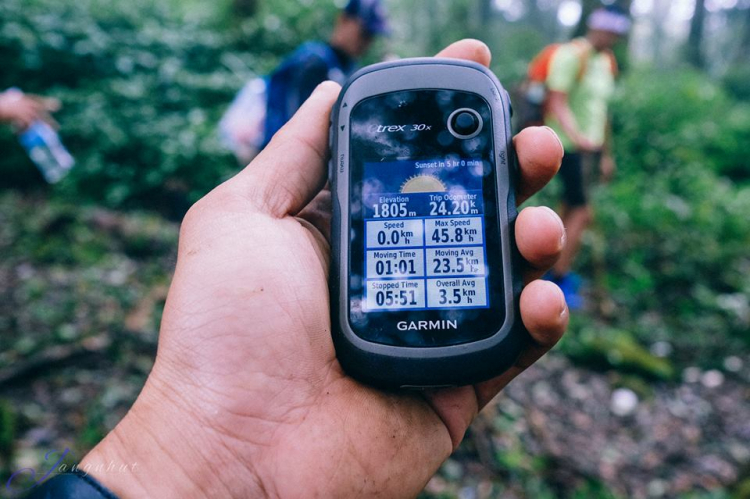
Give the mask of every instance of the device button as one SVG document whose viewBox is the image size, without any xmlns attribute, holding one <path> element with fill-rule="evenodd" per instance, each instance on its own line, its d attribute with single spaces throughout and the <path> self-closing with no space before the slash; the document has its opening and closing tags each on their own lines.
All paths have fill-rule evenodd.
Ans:
<svg viewBox="0 0 750 499">
<path fill-rule="evenodd" d="M 508 104 L 510 115 L 511 119 L 513 117 L 514 113 L 513 107 L 512 104 L 509 93 L 506 91 L 505 90 L 505 95 L 506 101 Z"/>
<path fill-rule="evenodd" d="M 468 112 L 461 112 L 454 117 L 454 121 L 453 126 L 454 130 L 461 135 L 471 135 L 476 129 L 478 125 L 478 121 L 476 117 L 472 114 Z"/>
<path fill-rule="evenodd" d="M 460 139 L 467 139 L 475 137 L 481 131 L 483 123 L 480 115 L 476 110 L 468 108 L 456 109 L 449 117 L 448 122 L 449 133 Z"/>
</svg>

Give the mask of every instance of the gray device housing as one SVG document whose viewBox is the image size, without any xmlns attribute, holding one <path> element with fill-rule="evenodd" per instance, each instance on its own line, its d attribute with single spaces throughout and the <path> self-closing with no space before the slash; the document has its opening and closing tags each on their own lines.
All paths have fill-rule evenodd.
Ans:
<svg viewBox="0 0 750 499">
<path fill-rule="evenodd" d="M 489 379 L 502 373 L 514 363 L 529 338 L 520 318 L 518 302 L 522 285 L 520 259 L 514 240 L 514 226 L 517 215 L 515 193 L 517 171 L 516 158 L 512 145 L 510 100 L 508 94 L 492 72 L 477 63 L 454 59 L 416 58 L 377 64 L 360 69 L 345 84 L 333 109 L 331 120 L 329 178 L 331 182 L 333 211 L 332 226 L 332 259 L 330 275 L 330 289 L 332 336 L 338 359 L 347 373 L 366 383 L 383 387 L 425 387 L 460 386 Z M 349 206 L 350 114 L 358 102 L 370 97 L 397 91 L 430 89 L 458 90 L 479 94 L 490 105 L 495 147 L 496 189 L 503 272 L 505 319 L 500 329 L 485 339 L 455 345 L 417 348 L 382 344 L 364 340 L 353 331 L 349 321 L 349 265 L 350 227 Z"/>
</svg>

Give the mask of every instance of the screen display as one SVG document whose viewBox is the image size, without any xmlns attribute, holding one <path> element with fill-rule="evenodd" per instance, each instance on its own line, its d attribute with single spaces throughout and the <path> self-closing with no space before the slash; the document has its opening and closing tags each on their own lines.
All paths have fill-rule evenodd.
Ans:
<svg viewBox="0 0 750 499">
<path fill-rule="evenodd" d="M 484 166 L 481 159 L 447 156 L 437 158 L 365 163 L 362 192 L 365 230 L 364 267 L 365 287 L 364 311 L 394 311 L 410 309 L 480 308 L 489 306 L 487 287 L 482 185 Z"/>
<path fill-rule="evenodd" d="M 460 344 L 488 337 L 499 329 L 505 317 L 505 301 L 498 206 L 505 208 L 506 199 L 498 199 L 492 110 L 480 95 L 462 91 L 425 89 L 384 94 L 362 100 L 352 107 L 349 124 L 349 181 L 348 318 L 352 331 L 367 341 L 393 345 L 423 347 Z"/>
</svg>

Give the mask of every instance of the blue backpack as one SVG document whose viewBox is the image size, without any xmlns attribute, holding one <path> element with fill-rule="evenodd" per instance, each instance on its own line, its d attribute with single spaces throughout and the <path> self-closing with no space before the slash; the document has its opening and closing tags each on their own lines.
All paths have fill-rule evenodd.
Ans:
<svg viewBox="0 0 750 499">
<path fill-rule="evenodd" d="M 299 100 L 299 92 L 292 88 L 295 83 L 295 73 L 303 65 L 309 62 L 311 57 L 316 57 L 323 61 L 328 69 L 327 78 L 341 84 L 345 81 L 349 68 L 343 68 L 335 52 L 328 44 L 320 42 L 306 42 L 297 49 L 272 73 L 266 77 L 267 101 L 267 108 L 265 124 L 265 134 L 263 146 L 267 144 L 273 136 L 292 116 L 302 104 Z"/>
<path fill-rule="evenodd" d="M 299 99 L 299 90 L 292 88 L 297 82 L 294 75 L 313 58 L 323 61 L 328 69 L 327 78 L 342 84 L 351 68 L 344 68 L 333 49 L 327 44 L 320 42 L 306 42 L 299 47 L 289 56 L 269 75 L 252 79 L 238 93 L 219 123 L 219 134 L 224 143 L 235 155 L 241 163 L 246 163 L 260 150 L 268 144 L 275 133 L 287 122 L 302 103 Z"/>
</svg>

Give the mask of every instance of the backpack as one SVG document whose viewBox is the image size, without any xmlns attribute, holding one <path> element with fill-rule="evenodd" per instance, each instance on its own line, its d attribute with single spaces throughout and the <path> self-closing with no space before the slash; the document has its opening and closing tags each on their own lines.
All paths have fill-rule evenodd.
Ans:
<svg viewBox="0 0 750 499">
<path fill-rule="evenodd" d="M 303 44 L 288 57 L 270 74 L 264 77 L 257 77 L 247 82 L 234 98 L 218 125 L 220 138 L 226 147 L 230 149 L 241 162 L 248 161 L 269 142 L 271 138 L 291 117 L 301 103 L 291 102 L 292 92 L 289 92 L 295 70 L 306 59 L 312 55 L 323 60 L 328 68 L 327 78 L 342 83 L 346 76 L 339 63 L 337 56 L 329 45 L 317 42 L 308 42 Z"/>
<path fill-rule="evenodd" d="M 240 163 L 248 163 L 262 147 L 264 136 L 267 101 L 267 83 L 265 78 L 257 77 L 246 83 L 237 94 L 222 117 L 218 125 L 219 136 L 223 145 L 233 152 Z"/>
<path fill-rule="evenodd" d="M 559 43 L 553 43 L 545 47 L 533 58 L 528 67 L 527 76 L 516 93 L 521 97 L 516 99 L 518 116 L 519 130 L 531 126 L 538 126 L 544 124 L 545 107 L 548 95 L 548 89 L 546 83 L 553 57 L 559 48 L 565 44 Z M 573 44 L 577 49 L 580 61 L 579 68 L 576 78 L 576 84 L 580 83 L 586 72 L 591 52 L 590 46 L 578 40 L 574 40 L 568 43 Z M 612 74 L 616 77 L 618 73 L 617 63 L 614 54 L 608 49 L 605 53 L 610 61 Z"/>
</svg>

